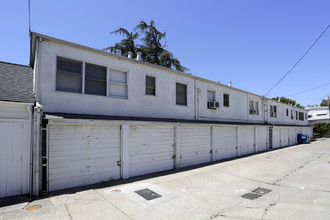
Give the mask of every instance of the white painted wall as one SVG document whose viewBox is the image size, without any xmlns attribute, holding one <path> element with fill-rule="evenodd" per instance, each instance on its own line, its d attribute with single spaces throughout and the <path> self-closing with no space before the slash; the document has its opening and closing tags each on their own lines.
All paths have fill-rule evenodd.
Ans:
<svg viewBox="0 0 330 220">
<path fill-rule="evenodd" d="M 150 117 L 165 118 L 193 119 L 208 120 L 251 122 L 265 123 L 264 121 L 275 124 L 277 123 L 297 125 L 307 125 L 307 120 L 303 121 L 292 120 L 285 116 L 285 108 L 296 109 L 296 108 L 284 104 L 269 100 L 266 104 L 266 110 L 264 107 L 264 102 L 261 96 L 256 95 L 231 87 L 186 74 L 146 64 L 142 62 L 135 62 L 102 52 L 93 51 L 72 45 L 56 42 L 46 39 L 40 43 L 40 58 L 37 63 L 38 70 L 37 77 L 39 84 L 40 102 L 43 106 L 43 112 L 55 112 L 81 114 L 90 114 L 120 116 Z M 107 67 L 109 69 L 119 69 L 128 73 L 128 98 L 126 99 L 108 97 L 55 91 L 56 73 L 56 56 L 64 57 Z M 187 84 L 187 106 L 176 105 L 176 98 L 175 89 L 176 83 Z M 145 95 L 145 79 L 146 75 L 156 77 L 156 96 Z M 207 90 L 216 92 L 216 101 L 220 102 L 220 108 L 213 110 L 207 109 Z M 259 105 L 259 115 L 249 115 L 249 101 L 258 101 Z M 273 104 L 278 106 L 278 114 L 277 118 L 269 118 L 269 104 Z M 223 107 L 223 93 L 229 94 L 230 102 L 230 107 Z"/>
</svg>

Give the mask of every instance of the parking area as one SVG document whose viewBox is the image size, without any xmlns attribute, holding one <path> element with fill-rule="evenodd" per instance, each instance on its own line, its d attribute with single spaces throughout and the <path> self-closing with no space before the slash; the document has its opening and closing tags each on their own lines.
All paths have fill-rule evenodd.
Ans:
<svg viewBox="0 0 330 220">
<path fill-rule="evenodd" d="M 309 144 L 298 145 L 233 160 L 215 163 L 151 175 L 82 187 L 50 193 L 47 197 L 26 201 L 24 197 L 18 197 L 16 203 L 4 200 L 0 201 L 0 219 L 123 219 L 276 219 L 330 219 L 330 139 L 320 139 Z"/>
</svg>

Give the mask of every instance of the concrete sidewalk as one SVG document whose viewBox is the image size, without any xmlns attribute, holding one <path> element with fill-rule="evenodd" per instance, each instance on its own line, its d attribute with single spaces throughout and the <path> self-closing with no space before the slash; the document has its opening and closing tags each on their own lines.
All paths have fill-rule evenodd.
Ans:
<svg viewBox="0 0 330 220">
<path fill-rule="evenodd" d="M 2 207 L 0 207 L 0 219 L 80 219 L 191 219 L 275 219 L 330 219 L 330 139 L 321 139 L 309 144 L 294 146 L 234 160 L 197 167 L 136 178 L 125 181 L 116 181 L 51 193 L 49 197 Z M 148 197 L 145 199 L 135 192 L 140 192 Z M 153 197 L 159 197 L 151 200 L 146 200 Z"/>
</svg>

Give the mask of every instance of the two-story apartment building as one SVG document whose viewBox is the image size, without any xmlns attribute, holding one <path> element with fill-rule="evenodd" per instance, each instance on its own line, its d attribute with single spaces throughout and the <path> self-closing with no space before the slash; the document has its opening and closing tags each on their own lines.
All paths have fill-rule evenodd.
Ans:
<svg viewBox="0 0 330 220">
<path fill-rule="evenodd" d="M 296 144 L 298 132 L 312 136 L 307 119 L 307 110 L 277 102 L 262 96 L 192 75 L 84 46 L 36 33 L 31 33 L 31 58 L 30 63 L 34 71 L 34 89 L 37 105 L 35 129 L 37 136 L 33 152 L 40 152 L 40 166 L 34 177 L 34 193 L 50 191 L 116 179 L 125 178 L 229 158 L 236 157 Z"/>
</svg>

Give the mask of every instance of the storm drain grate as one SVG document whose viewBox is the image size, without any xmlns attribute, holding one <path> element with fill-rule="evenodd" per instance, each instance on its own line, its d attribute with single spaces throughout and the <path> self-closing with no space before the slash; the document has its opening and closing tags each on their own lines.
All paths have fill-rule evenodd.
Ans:
<svg viewBox="0 0 330 220">
<path fill-rule="evenodd" d="M 264 188 L 258 187 L 258 188 L 249 193 L 247 193 L 241 196 L 244 198 L 252 200 L 256 199 L 272 191 L 272 190 Z"/>
<path fill-rule="evenodd" d="M 259 187 L 251 192 L 256 193 L 261 195 L 264 195 L 272 191 L 272 190 L 264 188 Z"/>
<path fill-rule="evenodd" d="M 254 200 L 262 196 L 263 195 L 252 193 L 247 193 L 243 195 L 242 196 L 242 197 L 250 200 Z"/>
<path fill-rule="evenodd" d="M 146 189 L 142 189 L 134 192 L 136 193 L 145 199 L 149 201 L 154 199 L 159 198 L 162 196 L 158 194 L 151 190 L 147 188 Z"/>
</svg>

